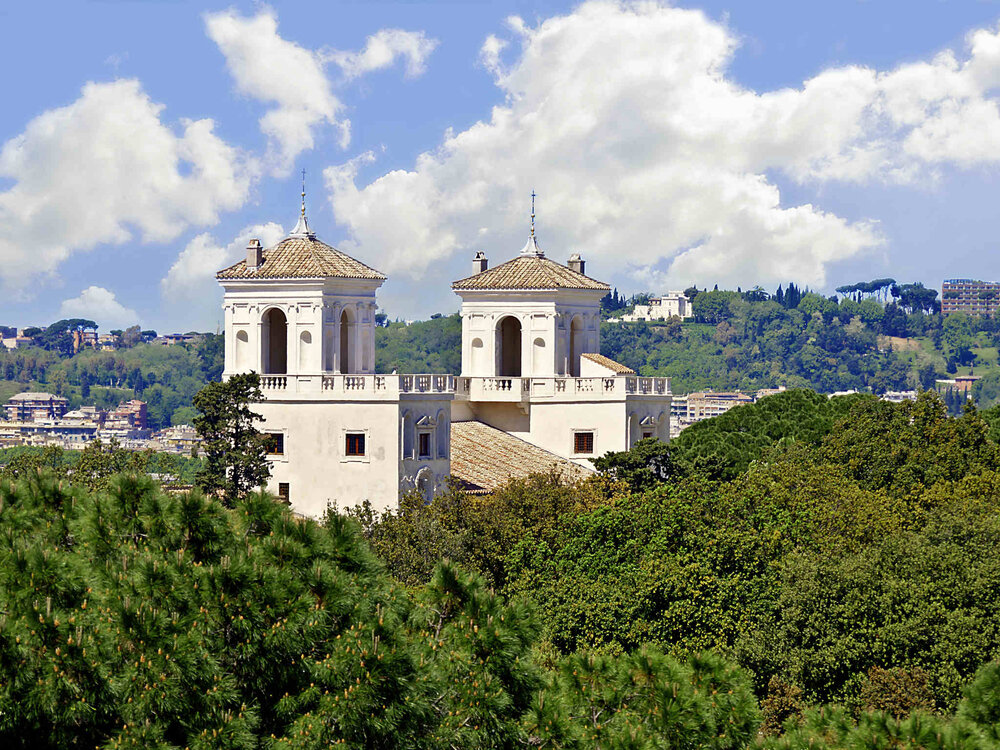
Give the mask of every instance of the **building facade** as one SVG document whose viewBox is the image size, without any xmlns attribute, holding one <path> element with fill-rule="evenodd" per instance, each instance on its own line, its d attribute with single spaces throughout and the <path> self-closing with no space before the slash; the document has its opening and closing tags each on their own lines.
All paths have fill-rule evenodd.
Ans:
<svg viewBox="0 0 1000 750">
<path fill-rule="evenodd" d="M 252 240 L 245 259 L 216 274 L 225 294 L 225 377 L 248 371 L 260 372 L 264 402 L 256 408 L 266 420 L 261 429 L 268 433 L 272 474 L 268 489 L 305 515 L 320 516 L 330 504 L 343 508 L 368 500 L 376 510 L 396 508 L 402 494 L 416 490 L 429 499 L 454 484 L 481 491 L 530 467 L 554 466 L 575 477 L 592 471 L 591 459 L 610 450 L 624 450 L 643 436 L 669 439 L 670 390 L 666 378 L 645 378 L 600 355 L 600 300 L 610 287 L 584 274 L 584 261 L 575 255 L 565 266 L 545 257 L 531 232 L 529 242 L 515 258 L 490 270 L 485 254 L 476 254 L 473 275 L 452 284 L 462 301 L 462 374 L 378 374 L 374 372 L 376 293 L 386 276 L 317 239 L 308 226 L 304 205 L 297 226 L 287 238 L 268 250 Z M 486 442 L 510 448 L 492 452 L 475 447 Z M 453 436 L 461 453 L 453 456 Z"/>
<path fill-rule="evenodd" d="M 693 317 L 691 302 L 682 291 L 670 291 L 658 297 L 652 297 L 647 305 L 636 305 L 632 313 L 623 315 L 621 319 L 627 322 L 665 320 L 671 317 L 678 317 L 682 319 L 687 319 Z"/>
<path fill-rule="evenodd" d="M 968 279 L 947 279 L 942 284 L 941 310 L 944 315 L 960 312 L 970 315 L 993 316 L 1000 305 L 1000 282 L 991 282 Z"/>
</svg>

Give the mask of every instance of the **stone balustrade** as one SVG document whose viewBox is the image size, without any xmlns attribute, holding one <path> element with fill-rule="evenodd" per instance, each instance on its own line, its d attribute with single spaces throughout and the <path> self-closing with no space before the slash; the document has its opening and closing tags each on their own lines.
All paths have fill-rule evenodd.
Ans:
<svg viewBox="0 0 1000 750">
<path fill-rule="evenodd" d="M 261 389 L 266 398 L 293 398 L 297 396 L 322 399 L 326 397 L 331 399 L 355 397 L 365 399 L 395 398 L 402 394 L 453 394 L 455 389 L 455 378 L 451 375 L 427 374 L 388 375 L 378 374 L 319 374 L 315 375 L 261 375 Z"/>
<path fill-rule="evenodd" d="M 620 375 L 605 377 L 457 377 L 455 391 L 458 398 L 471 401 L 494 401 L 515 402 L 531 400 L 536 398 L 566 401 L 615 400 L 630 396 L 665 396 L 670 394 L 669 378 L 628 376 Z"/>
</svg>

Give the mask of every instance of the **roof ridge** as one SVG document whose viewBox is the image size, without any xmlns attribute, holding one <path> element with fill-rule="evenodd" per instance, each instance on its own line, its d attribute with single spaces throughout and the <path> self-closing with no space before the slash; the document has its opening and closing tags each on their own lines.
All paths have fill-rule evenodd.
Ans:
<svg viewBox="0 0 1000 750">
<path fill-rule="evenodd" d="M 546 289 L 556 288 L 579 289 L 610 290 L 610 286 L 543 255 L 525 254 L 519 255 L 496 266 L 456 281 L 452 283 L 452 289 L 514 289 L 523 288 Z M 531 276 L 531 268 L 535 268 L 535 276 Z M 522 271 L 518 270 L 518 266 L 527 268 Z M 541 279 L 539 275 L 548 277 Z"/>
</svg>

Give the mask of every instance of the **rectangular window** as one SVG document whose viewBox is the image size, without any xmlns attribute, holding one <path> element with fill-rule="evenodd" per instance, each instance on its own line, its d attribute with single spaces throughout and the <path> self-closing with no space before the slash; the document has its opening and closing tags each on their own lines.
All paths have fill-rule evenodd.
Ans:
<svg viewBox="0 0 1000 750">
<path fill-rule="evenodd" d="M 268 455 L 284 455 L 284 437 L 283 433 L 266 433 L 265 438 L 265 446 Z"/>
<path fill-rule="evenodd" d="M 418 454 L 420 458 L 429 458 L 431 454 L 431 435 L 427 432 L 422 432 L 418 434 Z"/>
<path fill-rule="evenodd" d="M 592 454 L 594 445 L 593 436 L 593 432 L 576 432 L 574 435 L 574 454 Z"/>
<path fill-rule="evenodd" d="M 345 452 L 347 456 L 365 456 L 365 433 L 346 433 L 346 445 Z"/>
<path fill-rule="evenodd" d="M 278 492 L 279 498 L 283 503 L 287 504 L 290 502 L 290 498 L 289 483 L 279 483 L 279 490 Z"/>
<path fill-rule="evenodd" d="M 648 439 L 653 437 L 654 436 L 652 431 L 648 430 L 644 430 L 642 433 L 642 438 L 644 439 Z"/>
</svg>

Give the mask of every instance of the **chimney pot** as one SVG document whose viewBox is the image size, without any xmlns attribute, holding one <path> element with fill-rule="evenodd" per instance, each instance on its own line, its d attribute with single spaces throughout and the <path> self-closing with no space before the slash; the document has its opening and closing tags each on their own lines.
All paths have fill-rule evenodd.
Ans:
<svg viewBox="0 0 1000 750">
<path fill-rule="evenodd" d="M 261 265 L 263 260 L 262 255 L 262 247 L 259 239 L 254 238 L 250 240 L 247 249 L 247 267 L 256 269 Z"/>
<path fill-rule="evenodd" d="M 474 275 L 484 272 L 488 267 L 488 260 L 484 252 L 478 250 L 473 260 L 473 271 Z"/>
<path fill-rule="evenodd" d="M 574 271 L 581 274 L 585 274 L 585 261 L 581 258 L 579 254 L 573 254 L 568 261 L 568 267 Z"/>
</svg>

